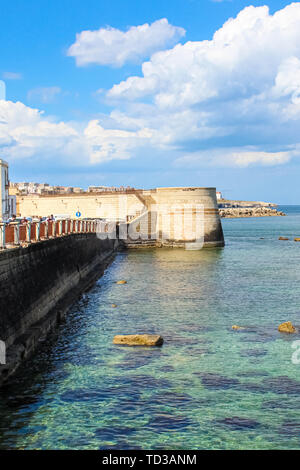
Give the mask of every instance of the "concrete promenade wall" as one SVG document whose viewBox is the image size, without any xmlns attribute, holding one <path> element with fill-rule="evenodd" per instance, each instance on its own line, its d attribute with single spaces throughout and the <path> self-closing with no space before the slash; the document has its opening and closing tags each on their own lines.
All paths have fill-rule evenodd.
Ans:
<svg viewBox="0 0 300 470">
<path fill-rule="evenodd" d="M 32 353 L 41 338 L 62 319 L 71 303 L 76 300 L 81 293 L 91 286 L 94 281 L 99 278 L 110 261 L 118 247 L 118 240 L 99 240 L 95 233 L 81 233 L 68 235 L 31 244 L 25 248 L 15 248 L 0 252 L 0 340 L 5 342 L 7 350 L 7 364 L 0 366 L 0 385 L 15 371 L 22 361 Z"/>
</svg>

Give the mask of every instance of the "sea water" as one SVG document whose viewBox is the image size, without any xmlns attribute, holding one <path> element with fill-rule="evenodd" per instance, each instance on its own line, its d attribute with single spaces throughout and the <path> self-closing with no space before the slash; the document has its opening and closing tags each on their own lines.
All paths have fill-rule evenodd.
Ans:
<svg viewBox="0 0 300 470">
<path fill-rule="evenodd" d="M 293 242 L 293 238 L 300 235 L 300 206 L 280 207 L 288 216 L 222 220 L 226 243 L 225 248 L 186 251 L 181 249 L 148 249 L 120 253 L 93 288 L 71 307 L 65 322 L 42 343 L 35 355 L 22 366 L 17 375 L 0 393 L 0 449 L 296 449 L 300 447 L 300 365 L 297 360 L 297 341 L 300 335 L 283 335 L 277 331 L 279 323 L 289 320 L 300 327 L 300 243 Z M 166 340 L 161 348 L 135 348 L 115 346 L 112 342 L 114 334 L 150 333 L 161 334 Z M 127 285 L 116 285 L 119 279 L 127 279 Z M 290 241 L 279 241 L 278 236 L 288 236 Z M 234 324 L 245 329 L 232 330 Z"/>
</svg>

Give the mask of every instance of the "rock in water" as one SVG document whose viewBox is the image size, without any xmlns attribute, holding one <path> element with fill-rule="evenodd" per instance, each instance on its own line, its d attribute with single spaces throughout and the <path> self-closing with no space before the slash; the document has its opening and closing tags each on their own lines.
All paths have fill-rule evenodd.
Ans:
<svg viewBox="0 0 300 470">
<path fill-rule="evenodd" d="M 279 332 L 290 333 L 295 333 L 296 331 L 295 327 L 293 325 L 290 321 L 286 321 L 288 322 L 285 322 L 280 325 L 279 324 L 278 330 Z"/>
<path fill-rule="evenodd" d="M 163 338 L 159 335 L 138 334 L 136 335 L 116 335 L 114 338 L 113 343 L 116 344 L 120 345 L 137 346 L 161 346 L 163 343 Z"/>
<path fill-rule="evenodd" d="M 246 418 L 235 416 L 234 417 L 230 417 L 219 420 L 216 422 L 223 425 L 229 427 L 234 430 L 240 430 L 240 431 L 253 429 L 259 427 L 260 423 L 254 420 Z"/>
<path fill-rule="evenodd" d="M 125 280 L 119 280 L 121 281 L 117 281 L 116 284 L 120 285 L 125 284 L 127 284 L 127 281 Z"/>
</svg>

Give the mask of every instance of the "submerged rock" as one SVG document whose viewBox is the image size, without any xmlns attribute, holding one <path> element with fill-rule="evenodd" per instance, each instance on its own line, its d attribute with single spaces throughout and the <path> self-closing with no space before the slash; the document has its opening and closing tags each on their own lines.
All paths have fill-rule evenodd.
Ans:
<svg viewBox="0 0 300 470">
<path fill-rule="evenodd" d="M 280 434 L 286 436 L 300 438 L 300 421 L 295 421 L 291 420 L 293 421 L 285 421 L 280 428 Z"/>
<path fill-rule="evenodd" d="M 267 354 L 267 351 L 263 349 L 248 349 L 241 351 L 241 353 L 240 353 L 242 357 L 258 357 L 263 356 Z"/>
<path fill-rule="evenodd" d="M 96 429 L 95 434 L 96 437 L 101 438 L 102 441 L 114 441 L 131 435 L 137 432 L 135 427 L 123 426 L 117 426 L 111 425 L 113 426 L 104 426 L 101 428 Z"/>
<path fill-rule="evenodd" d="M 166 431 L 181 430 L 193 424 L 193 422 L 186 416 L 182 415 L 178 415 L 167 413 L 162 413 L 160 414 L 155 414 L 150 420 L 148 424 L 149 427 L 156 430 L 166 432 Z"/>
<path fill-rule="evenodd" d="M 217 421 L 218 423 L 227 427 L 229 427 L 234 430 L 243 430 L 254 429 L 262 425 L 258 422 L 254 420 L 246 418 L 234 416 L 234 417 L 225 418 Z"/>
<path fill-rule="evenodd" d="M 292 379 L 287 376 L 279 376 L 277 377 L 271 377 L 263 380 L 263 387 L 266 392 L 272 392 L 276 394 L 300 395 L 300 382 L 294 379 Z"/>
<path fill-rule="evenodd" d="M 287 401 L 287 399 L 281 400 L 272 400 L 264 401 L 261 406 L 262 409 L 275 410 L 273 409 L 292 410 L 299 409 L 300 405 L 299 399 L 295 404 L 294 396 L 291 401 Z"/>
<path fill-rule="evenodd" d="M 161 353 L 161 349 L 156 347 L 155 351 L 151 350 L 151 352 L 148 347 L 147 349 L 141 349 L 137 351 L 132 349 L 128 352 L 124 358 L 121 363 L 122 368 L 131 369 L 136 369 L 140 367 L 142 367 L 156 359 Z"/>
<path fill-rule="evenodd" d="M 201 377 L 201 381 L 203 385 L 207 388 L 218 389 L 227 389 L 237 387 L 240 383 L 238 379 L 230 377 L 219 375 L 221 374 L 211 373 L 197 373 L 196 371 L 195 375 L 199 375 Z"/>
<path fill-rule="evenodd" d="M 279 338 L 278 337 L 277 332 L 263 332 L 265 331 L 257 332 L 252 332 L 247 329 L 248 330 L 242 331 L 240 332 L 243 333 L 247 333 L 239 338 L 241 342 L 250 343 L 265 343 L 269 342 L 274 341 Z"/>
<path fill-rule="evenodd" d="M 159 369 L 163 372 L 167 372 L 165 373 L 172 372 L 174 371 L 174 367 L 171 365 L 166 365 L 164 366 L 163 366 Z"/>
<path fill-rule="evenodd" d="M 269 376 L 269 373 L 265 371 L 259 370 L 248 370 L 250 371 L 239 372 L 239 376 L 242 377 L 260 377 L 264 377 Z"/>
<path fill-rule="evenodd" d="M 116 335 L 113 340 L 114 345 L 115 344 L 121 345 L 136 346 L 161 346 L 163 343 L 163 338 L 159 335 L 138 334 L 136 335 Z"/>
<path fill-rule="evenodd" d="M 60 399 L 65 402 L 71 403 L 78 402 L 92 402 L 99 403 L 104 401 L 109 402 L 113 399 L 118 399 L 124 402 L 124 399 L 128 399 L 129 396 L 131 400 L 138 401 L 140 398 L 140 394 L 138 390 L 130 386 L 130 384 L 126 383 L 118 386 L 113 386 L 109 387 L 105 385 L 99 388 L 86 388 L 74 389 L 68 390 L 61 395 L 60 394 Z"/>
<path fill-rule="evenodd" d="M 278 330 L 279 332 L 288 333 L 295 333 L 296 331 L 296 329 L 290 321 L 286 321 L 288 322 L 285 322 L 280 325 L 279 324 Z"/>
<path fill-rule="evenodd" d="M 185 405 L 190 404 L 193 400 L 193 398 L 189 395 L 184 393 L 169 391 L 171 390 L 165 390 L 162 392 L 151 395 L 151 403 L 154 405 L 162 406 L 166 406 L 175 408 L 179 407 L 181 408 Z M 198 406 L 198 402 L 197 400 L 197 404 Z"/>
<path fill-rule="evenodd" d="M 107 393 L 104 392 L 106 391 L 91 389 L 86 388 L 88 389 L 75 389 L 69 390 L 60 395 L 60 398 L 62 401 L 71 403 L 76 402 L 96 401 L 98 402 L 103 401 L 107 399 Z"/>
<path fill-rule="evenodd" d="M 131 395 L 131 390 L 148 391 L 151 389 L 171 389 L 171 382 L 164 378 L 156 378 L 152 375 L 138 374 L 140 375 L 131 374 L 133 375 L 126 375 L 124 378 L 124 385 L 129 389 Z"/>
</svg>

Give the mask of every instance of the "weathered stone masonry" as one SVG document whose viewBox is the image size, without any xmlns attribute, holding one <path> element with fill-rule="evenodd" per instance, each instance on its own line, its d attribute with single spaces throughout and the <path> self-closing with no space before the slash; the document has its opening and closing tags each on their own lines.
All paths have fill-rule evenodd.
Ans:
<svg viewBox="0 0 300 470">
<path fill-rule="evenodd" d="M 22 361 L 32 353 L 40 338 L 44 335 L 61 320 L 71 303 L 98 278 L 99 278 L 112 258 L 118 246 L 118 240 L 99 240 L 94 233 L 79 233 L 47 240 L 32 244 L 25 248 L 17 248 L 0 252 L 0 340 L 5 342 L 7 350 L 7 365 L 0 365 L 0 385 L 15 371 Z"/>
</svg>

